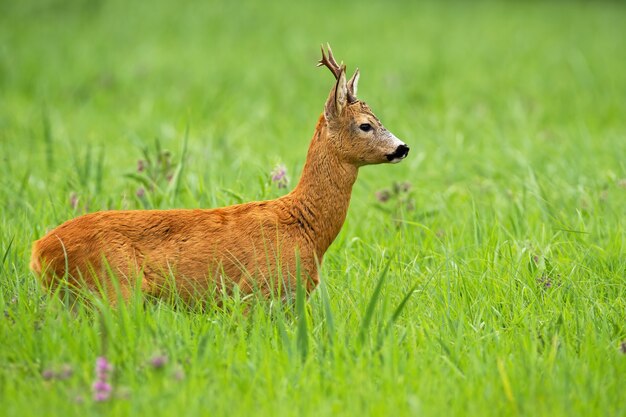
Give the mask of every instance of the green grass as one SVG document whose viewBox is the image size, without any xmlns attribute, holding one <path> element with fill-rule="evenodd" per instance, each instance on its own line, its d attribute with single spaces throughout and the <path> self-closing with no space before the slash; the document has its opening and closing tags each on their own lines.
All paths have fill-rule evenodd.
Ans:
<svg viewBox="0 0 626 417">
<path fill-rule="evenodd" d="M 274 2 L 152 2 L 38 0 L 0 3 L 0 308 L 0 403 L 5 416 L 50 415 L 313 415 L 473 415 L 625 416 L 626 355 L 619 349 L 626 337 L 626 10 L 619 2 L 425 2 L 312 2 L 309 6 Z M 268 175 L 277 162 L 286 164 L 293 187 L 303 164 L 308 143 L 333 80 L 327 70 L 315 68 L 320 43 L 329 41 L 351 71 L 358 65 L 362 72 L 359 96 L 368 102 L 389 129 L 411 146 L 411 155 L 400 165 L 362 168 L 344 229 L 328 252 L 322 272 L 323 282 L 306 303 L 300 297 L 291 308 L 272 302 L 254 304 L 246 316 L 239 299 L 227 300 L 223 310 L 203 314 L 161 303 L 133 303 L 114 312 L 103 306 L 70 312 L 40 289 L 28 269 L 31 242 L 63 221 L 87 211 L 128 208 L 216 207 L 249 200 L 273 198 L 287 192 L 272 185 Z M 91 400 L 95 358 L 103 354 L 114 364 L 115 399 L 99 404 Z M 137 159 L 158 158 L 157 145 L 171 152 L 171 167 L 153 165 L 152 175 L 136 173 Z M 378 201 L 375 193 L 396 183 L 411 183 L 410 191 L 397 190 L 385 204 Z M 74 370 L 68 379 L 45 379 L 44 373 L 67 366 Z M 158 370 L 149 364 L 154 355 L 167 355 L 168 363 Z M 136 197 L 138 187 L 147 188 L 144 197 Z"/>
</svg>

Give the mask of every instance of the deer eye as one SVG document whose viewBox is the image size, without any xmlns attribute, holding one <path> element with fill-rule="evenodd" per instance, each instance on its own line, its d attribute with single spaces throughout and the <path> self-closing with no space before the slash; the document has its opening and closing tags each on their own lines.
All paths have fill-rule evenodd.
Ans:
<svg viewBox="0 0 626 417">
<path fill-rule="evenodd" d="M 359 128 L 363 131 L 366 132 L 368 132 L 372 130 L 372 126 L 368 123 L 363 123 L 364 124 L 360 124 Z"/>
</svg>

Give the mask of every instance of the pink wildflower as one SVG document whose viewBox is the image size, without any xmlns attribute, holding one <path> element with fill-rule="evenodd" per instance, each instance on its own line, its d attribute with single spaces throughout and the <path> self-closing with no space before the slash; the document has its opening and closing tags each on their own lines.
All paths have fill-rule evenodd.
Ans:
<svg viewBox="0 0 626 417">
<path fill-rule="evenodd" d="M 165 355 L 159 355 L 152 357 L 150 360 L 150 364 L 153 368 L 158 369 L 162 368 L 166 365 L 168 361 L 168 357 Z"/>
<path fill-rule="evenodd" d="M 287 176 L 287 171 L 285 165 L 277 165 L 271 173 L 271 181 L 276 184 L 278 188 L 285 188 L 289 185 L 289 180 Z"/>
<path fill-rule="evenodd" d="M 113 367 L 107 360 L 105 357 L 101 356 L 96 359 L 96 365 L 95 369 L 96 373 L 96 379 L 92 385 L 93 399 L 97 402 L 107 401 L 111 397 L 112 387 L 108 380 Z"/>
</svg>

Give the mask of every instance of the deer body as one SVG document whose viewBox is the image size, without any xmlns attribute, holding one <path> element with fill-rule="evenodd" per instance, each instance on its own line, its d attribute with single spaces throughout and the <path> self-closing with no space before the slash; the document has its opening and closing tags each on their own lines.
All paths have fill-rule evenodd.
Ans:
<svg viewBox="0 0 626 417">
<path fill-rule="evenodd" d="M 187 302 L 217 292 L 229 292 L 235 284 L 244 295 L 256 290 L 267 296 L 280 288 L 295 289 L 297 271 L 308 291 L 312 290 L 318 282 L 318 268 L 326 251 L 341 229 L 347 213 L 353 184 L 356 180 L 359 166 L 385 162 L 397 162 L 407 156 L 409 148 L 384 128 L 365 103 L 356 100 L 357 71 L 349 82 L 345 79 L 345 66 L 337 66 L 329 47 L 329 58 L 324 54 L 321 62 L 332 70 L 337 80 L 317 124 L 300 181 L 292 192 L 275 200 L 246 203 L 217 209 L 107 211 L 88 214 L 65 222 L 34 243 L 30 266 L 46 288 L 55 288 L 63 278 L 72 287 L 105 291 L 113 303 L 117 292 L 126 300 L 136 288 L 156 297 L 162 297 L 174 290 Z"/>
</svg>

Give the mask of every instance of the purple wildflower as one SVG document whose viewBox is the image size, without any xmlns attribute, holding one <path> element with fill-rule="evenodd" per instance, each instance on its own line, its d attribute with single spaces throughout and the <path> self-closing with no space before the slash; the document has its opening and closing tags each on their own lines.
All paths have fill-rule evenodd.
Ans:
<svg viewBox="0 0 626 417">
<path fill-rule="evenodd" d="M 110 393 L 112 389 L 111 385 L 107 382 L 102 380 L 96 380 L 92 385 L 92 387 L 95 392 L 104 393 Z"/>
<path fill-rule="evenodd" d="M 391 195 L 390 191 L 386 189 L 382 189 L 384 190 L 377 191 L 376 194 L 376 199 L 380 202 L 384 203 L 388 201 L 390 199 Z"/>
<path fill-rule="evenodd" d="M 287 176 L 287 171 L 285 165 L 278 165 L 271 171 L 271 181 L 280 189 L 285 188 L 289 185 L 289 180 Z"/>
<path fill-rule="evenodd" d="M 55 378 L 56 376 L 55 372 L 51 369 L 46 369 L 42 372 L 42 376 L 44 380 L 51 380 Z"/>
<path fill-rule="evenodd" d="M 143 187 L 139 187 L 136 192 L 136 196 L 139 198 L 143 198 L 145 195 L 145 189 Z"/>
<path fill-rule="evenodd" d="M 552 286 L 552 282 L 550 277 L 544 274 L 545 275 L 542 275 L 536 279 L 537 283 L 545 289 L 551 288 Z"/>
<path fill-rule="evenodd" d="M 112 387 L 108 380 L 113 367 L 107 360 L 105 357 L 101 356 L 96 359 L 96 365 L 95 369 L 96 373 L 96 379 L 92 385 L 93 399 L 97 402 L 107 401 L 111 395 Z"/>
<path fill-rule="evenodd" d="M 137 163 L 137 173 L 138 171 L 140 173 L 144 171 L 145 167 L 145 161 L 143 160 L 138 160 Z"/>
<path fill-rule="evenodd" d="M 560 275 L 552 276 L 548 274 L 544 274 L 542 275 L 536 279 L 537 283 L 545 289 L 549 289 L 551 288 L 560 286 Z"/>
<path fill-rule="evenodd" d="M 620 345 L 620 350 L 622 354 L 626 354 L 626 340 L 623 340 Z"/>
<path fill-rule="evenodd" d="M 93 397 L 94 401 L 98 402 L 102 402 L 107 401 L 110 397 L 110 393 L 106 392 L 94 392 L 94 396 Z"/>
<path fill-rule="evenodd" d="M 402 182 L 404 183 L 393 182 L 393 193 L 397 195 L 397 194 L 409 192 L 412 186 L 410 182 Z"/>
<path fill-rule="evenodd" d="M 162 368 L 166 365 L 168 361 L 168 357 L 165 355 L 156 355 L 150 359 L 150 364 L 153 368 L 158 369 Z"/>
<path fill-rule="evenodd" d="M 96 372 L 99 376 L 102 375 L 106 374 L 108 372 L 112 371 L 113 369 L 112 365 L 109 363 L 105 357 L 102 356 L 97 358 L 96 363 Z"/>
</svg>

